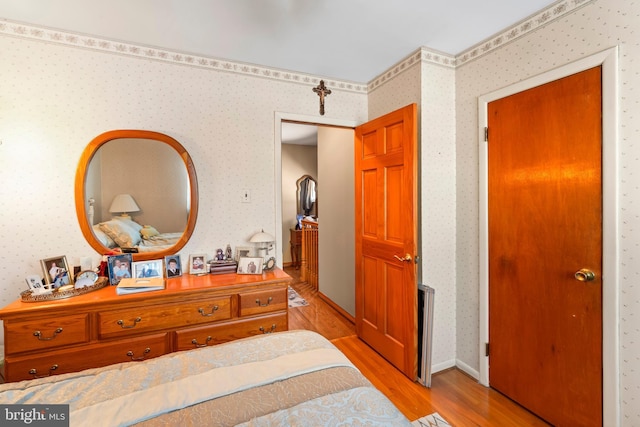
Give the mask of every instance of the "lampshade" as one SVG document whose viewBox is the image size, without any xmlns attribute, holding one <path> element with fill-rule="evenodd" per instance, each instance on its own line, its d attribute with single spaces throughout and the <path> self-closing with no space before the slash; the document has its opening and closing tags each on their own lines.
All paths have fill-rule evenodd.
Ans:
<svg viewBox="0 0 640 427">
<path fill-rule="evenodd" d="M 114 198 L 108 212 L 115 213 L 121 213 L 123 217 L 129 212 L 138 212 L 140 209 L 131 195 L 127 194 L 119 194 Z"/>
<path fill-rule="evenodd" d="M 248 240 L 252 243 L 258 243 L 258 256 L 265 257 L 269 256 L 269 252 L 273 247 L 272 241 L 273 242 L 275 241 L 275 237 L 268 233 L 265 233 L 263 229 L 261 232 L 256 233 Z"/>
<path fill-rule="evenodd" d="M 261 230 L 261 232 L 259 232 L 253 235 L 250 240 L 251 243 L 260 243 L 271 242 L 275 241 L 275 237 L 267 233 L 263 231 L 265 230 Z"/>
</svg>

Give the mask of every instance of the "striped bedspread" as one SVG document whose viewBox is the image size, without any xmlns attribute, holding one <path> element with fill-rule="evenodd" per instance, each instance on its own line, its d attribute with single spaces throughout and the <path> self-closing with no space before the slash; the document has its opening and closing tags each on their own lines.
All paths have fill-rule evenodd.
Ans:
<svg viewBox="0 0 640 427">
<path fill-rule="evenodd" d="M 170 354 L 143 362 L 131 362 L 69 374 L 0 386 L 0 403 L 50 404 L 69 403 L 72 426 L 215 426 L 328 426 L 351 425 L 376 426 L 411 426 L 409 422 L 388 399 L 372 386 L 338 349 L 318 334 L 307 331 L 289 331 L 235 341 L 215 346 Z"/>
</svg>

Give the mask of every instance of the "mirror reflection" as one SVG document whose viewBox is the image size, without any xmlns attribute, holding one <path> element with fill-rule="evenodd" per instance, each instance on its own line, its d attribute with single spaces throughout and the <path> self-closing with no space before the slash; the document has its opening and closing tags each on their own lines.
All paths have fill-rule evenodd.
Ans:
<svg viewBox="0 0 640 427">
<path fill-rule="evenodd" d="M 80 203 L 76 200 L 79 220 L 87 241 L 99 252 L 104 253 L 111 249 L 120 248 L 130 252 L 136 252 L 134 259 L 150 259 L 176 252 L 185 244 L 193 230 L 197 208 L 197 184 L 190 156 L 179 143 L 166 135 L 147 131 L 113 131 L 96 138 L 86 149 L 77 174 L 82 174 L 83 186 Z M 81 165 L 86 158 L 86 165 Z"/>
<path fill-rule="evenodd" d="M 296 181 L 297 185 L 297 212 L 298 216 L 302 215 L 304 217 L 310 216 L 317 217 L 317 183 L 315 179 L 309 175 L 303 175 Z"/>
</svg>

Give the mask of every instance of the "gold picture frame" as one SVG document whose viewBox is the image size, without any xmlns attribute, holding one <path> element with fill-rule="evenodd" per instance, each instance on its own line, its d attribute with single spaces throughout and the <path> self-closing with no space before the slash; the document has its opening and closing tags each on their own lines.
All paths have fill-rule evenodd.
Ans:
<svg viewBox="0 0 640 427">
<path fill-rule="evenodd" d="M 70 271 L 66 256 L 59 256 L 43 259 L 40 261 L 45 279 L 45 284 L 48 289 L 54 289 L 69 285 L 73 285 L 74 283 L 72 271 Z"/>
</svg>

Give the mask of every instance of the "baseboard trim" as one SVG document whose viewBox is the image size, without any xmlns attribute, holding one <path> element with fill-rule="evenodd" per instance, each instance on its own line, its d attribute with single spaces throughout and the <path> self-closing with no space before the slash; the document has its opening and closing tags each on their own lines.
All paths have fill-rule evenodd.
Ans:
<svg viewBox="0 0 640 427">
<path fill-rule="evenodd" d="M 337 311 L 344 317 L 353 324 L 355 325 L 355 318 L 341 307 L 334 302 L 327 296 L 321 292 L 318 291 L 318 297 L 321 299 Z"/>
<path fill-rule="evenodd" d="M 477 380 L 479 380 L 480 376 L 480 374 L 478 370 L 473 368 L 467 364 L 457 359 L 455 363 L 456 367 L 470 376 Z"/>
<path fill-rule="evenodd" d="M 479 381 L 479 371 L 473 368 L 467 364 L 457 359 L 453 359 L 443 362 L 432 365 L 432 373 L 435 373 L 447 370 L 452 368 L 456 368 L 473 378 Z"/>
<path fill-rule="evenodd" d="M 435 364 L 432 364 L 432 374 L 452 368 L 456 367 L 456 363 L 454 359 Z"/>
</svg>

